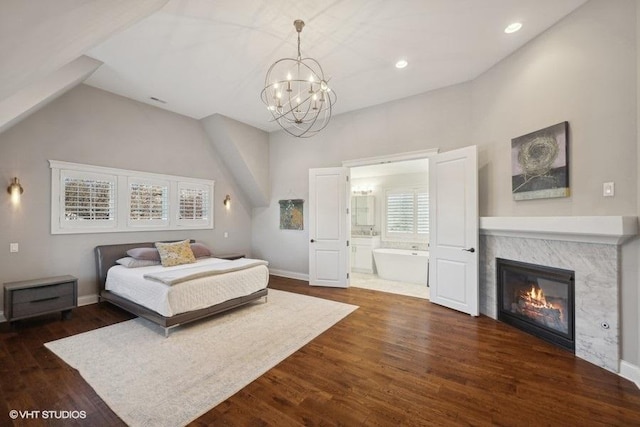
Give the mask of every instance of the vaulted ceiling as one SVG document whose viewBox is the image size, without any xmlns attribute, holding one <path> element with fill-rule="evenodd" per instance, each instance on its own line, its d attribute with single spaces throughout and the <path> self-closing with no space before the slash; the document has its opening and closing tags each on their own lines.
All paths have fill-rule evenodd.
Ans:
<svg viewBox="0 0 640 427">
<path fill-rule="evenodd" d="M 338 99 L 334 109 L 337 114 L 467 81 L 476 77 L 585 2 L 581 0 L 336 0 L 330 2 L 303 0 L 171 0 L 163 8 L 91 49 L 86 54 L 105 63 L 86 82 L 91 85 L 198 119 L 219 113 L 267 131 L 277 129 L 260 98 L 266 71 L 276 59 L 296 56 L 296 36 L 293 21 L 299 18 L 307 23 L 301 34 L 302 54 L 317 59 L 321 64 Z M 520 32 L 505 35 L 504 28 L 515 20 L 524 24 Z M 394 65 L 402 57 L 410 63 L 404 70 L 395 69 Z M 151 101 L 151 96 L 163 100 L 167 104 Z"/>
<path fill-rule="evenodd" d="M 23 97 L 32 106 L 16 107 L 17 103 L 7 99 L 84 55 L 103 63 L 84 83 L 146 103 L 198 119 L 215 114 L 221 114 L 266 131 L 277 129 L 260 98 L 266 71 L 276 59 L 296 56 L 296 34 L 292 22 L 298 18 L 307 22 L 301 36 L 303 56 L 314 57 L 320 62 L 338 98 L 335 115 L 470 80 L 478 76 L 581 5 L 587 0 L 337 0 L 328 2 L 301 0 L 71 0 L 27 2 L 10 0 L 0 5 L 0 123 L 6 106 L 18 112 L 6 114 L 5 124 L 27 107 L 32 111 L 63 91 L 52 88 L 45 93 Z M 524 25 L 518 33 L 504 34 L 504 28 L 516 20 Z M 87 69 L 65 76 L 68 83 L 82 78 L 93 70 Z M 405 69 L 396 69 L 393 64 L 401 57 L 410 63 Z"/>
</svg>

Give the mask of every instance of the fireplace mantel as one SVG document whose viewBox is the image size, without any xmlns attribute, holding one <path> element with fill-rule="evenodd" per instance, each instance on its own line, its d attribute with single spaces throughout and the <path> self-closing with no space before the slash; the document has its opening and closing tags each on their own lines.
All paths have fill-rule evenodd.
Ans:
<svg viewBox="0 0 640 427">
<path fill-rule="evenodd" d="M 632 216 L 560 216 L 556 217 L 480 217 L 480 234 L 489 235 L 567 241 L 619 245 L 630 238 L 638 234 L 638 217 Z"/>
</svg>

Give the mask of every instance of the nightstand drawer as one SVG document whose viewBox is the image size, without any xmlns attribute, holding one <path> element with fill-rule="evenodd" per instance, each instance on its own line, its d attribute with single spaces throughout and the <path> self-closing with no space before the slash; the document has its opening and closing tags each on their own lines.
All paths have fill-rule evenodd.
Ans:
<svg viewBox="0 0 640 427">
<path fill-rule="evenodd" d="M 26 302 L 18 303 L 14 301 L 13 310 L 13 318 L 16 319 L 69 309 L 75 307 L 75 301 L 73 293 L 70 294 L 47 297 L 40 296 L 36 299 Z"/>
<path fill-rule="evenodd" d="M 74 283 L 69 282 L 52 285 L 35 288 L 30 288 L 15 290 L 12 297 L 14 304 L 32 302 L 39 300 L 49 299 L 62 296 L 69 295 L 73 296 L 74 292 Z"/>
<path fill-rule="evenodd" d="M 63 319 L 69 319 L 73 308 L 77 307 L 77 278 L 69 275 L 50 277 L 38 279 L 4 283 L 4 316 L 11 325 L 14 320 L 19 320 L 31 317 L 61 311 Z"/>
</svg>

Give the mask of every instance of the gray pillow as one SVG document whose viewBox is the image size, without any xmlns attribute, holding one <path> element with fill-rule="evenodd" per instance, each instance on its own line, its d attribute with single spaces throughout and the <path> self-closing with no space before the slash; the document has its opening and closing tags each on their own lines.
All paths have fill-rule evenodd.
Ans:
<svg viewBox="0 0 640 427">
<path fill-rule="evenodd" d="M 161 261 L 148 260 L 136 259 L 132 257 L 125 257 L 117 260 L 116 263 L 128 268 L 135 268 L 155 265 L 159 265 Z"/>
<path fill-rule="evenodd" d="M 127 250 L 127 255 L 133 258 L 140 260 L 149 260 L 156 261 L 160 262 L 161 260 L 159 252 L 156 248 L 146 247 L 141 247 L 139 248 L 135 248 Z"/>
<path fill-rule="evenodd" d="M 190 246 L 195 258 L 210 257 L 212 256 L 211 252 L 208 247 L 201 243 L 192 243 Z"/>
</svg>

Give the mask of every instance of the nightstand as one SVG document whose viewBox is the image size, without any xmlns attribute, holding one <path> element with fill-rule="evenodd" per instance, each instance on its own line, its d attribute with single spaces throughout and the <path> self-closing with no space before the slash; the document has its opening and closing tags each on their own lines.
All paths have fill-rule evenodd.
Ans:
<svg viewBox="0 0 640 427">
<path fill-rule="evenodd" d="M 60 311 L 63 319 L 71 318 L 71 309 L 77 307 L 77 278 L 69 275 L 6 283 L 4 283 L 4 315 L 9 323 L 18 320 Z"/>
</svg>

